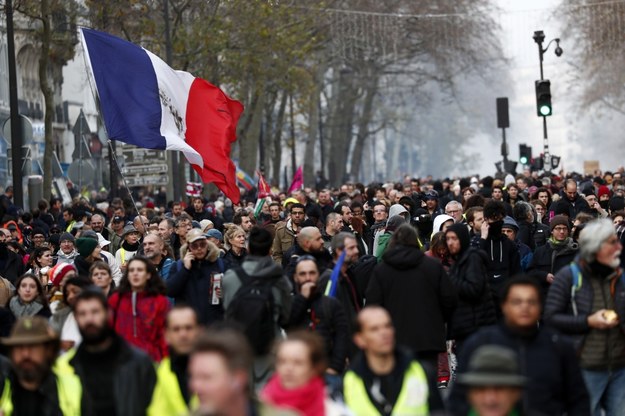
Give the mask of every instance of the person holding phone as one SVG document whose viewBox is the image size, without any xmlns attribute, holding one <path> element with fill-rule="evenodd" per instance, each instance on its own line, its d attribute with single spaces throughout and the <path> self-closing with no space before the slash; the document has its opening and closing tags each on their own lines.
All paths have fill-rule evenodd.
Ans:
<svg viewBox="0 0 625 416">
<path fill-rule="evenodd" d="M 172 265 L 167 283 L 167 296 L 174 298 L 177 304 L 181 302 L 190 305 L 197 313 L 200 324 L 207 325 L 223 319 L 223 311 L 222 302 L 213 303 L 213 290 L 219 290 L 215 294 L 219 300 L 222 292 L 214 283 L 220 278 L 224 271 L 224 262 L 219 256 L 219 250 L 206 236 L 200 229 L 191 229 L 186 236 L 186 244 L 181 247 L 181 259 Z"/>
</svg>

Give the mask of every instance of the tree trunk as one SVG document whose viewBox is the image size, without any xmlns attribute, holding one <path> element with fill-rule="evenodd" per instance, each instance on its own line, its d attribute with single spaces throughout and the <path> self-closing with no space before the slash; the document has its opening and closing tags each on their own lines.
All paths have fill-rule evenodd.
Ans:
<svg viewBox="0 0 625 416">
<path fill-rule="evenodd" d="M 273 184 L 279 185 L 281 173 L 282 145 L 282 135 L 288 95 L 287 91 L 283 91 L 280 101 L 280 104 L 275 124 L 272 135 L 273 139 L 272 143 L 273 149 L 272 174 L 271 178 Z"/>
<path fill-rule="evenodd" d="M 320 83 L 317 79 L 315 83 L 315 88 L 312 88 L 309 98 L 308 107 L 309 107 L 308 111 L 309 115 L 308 120 L 308 136 L 305 148 L 305 151 L 303 173 L 305 186 L 310 187 L 314 187 L 315 183 L 314 165 L 315 163 L 315 149 L 319 132 L 318 128 L 320 113 L 319 115 L 318 99 L 320 92 Z"/>
<path fill-rule="evenodd" d="M 242 169 L 249 174 L 253 173 L 257 166 L 258 144 L 264 106 L 263 105 L 265 93 L 263 83 L 259 82 L 254 88 L 253 98 L 253 102 L 250 110 L 248 122 L 239 137 L 240 143 L 239 164 Z"/>
<path fill-rule="evenodd" d="M 268 94 L 268 98 L 265 103 L 264 115 L 265 115 L 264 125 L 262 129 L 262 142 L 258 143 L 263 146 L 260 150 L 259 166 L 262 171 L 264 176 L 266 177 L 269 170 L 268 160 L 271 158 L 271 151 L 272 147 L 269 140 L 272 125 L 274 121 L 274 111 L 279 92 L 275 90 Z"/>
<path fill-rule="evenodd" d="M 336 100 L 333 113 L 331 118 L 329 162 L 328 167 L 330 184 L 336 186 L 343 182 L 346 170 L 347 159 L 347 155 L 352 134 L 354 109 L 358 97 L 357 90 L 353 84 L 353 73 L 339 72 L 338 89 L 337 93 L 332 98 Z"/>
<path fill-rule="evenodd" d="M 351 160 L 351 167 L 350 172 L 351 176 L 355 181 L 359 175 L 362 162 L 364 148 L 367 138 L 369 135 L 369 127 L 373 114 L 373 103 L 378 87 L 378 79 L 376 75 L 369 74 L 366 87 L 362 113 L 358 125 L 358 130 Z"/>
<path fill-rule="evenodd" d="M 51 17 L 49 0 L 41 0 L 40 5 L 42 20 L 41 47 L 39 59 L 39 77 L 40 87 L 44 97 L 45 112 L 44 119 L 44 144 L 45 142 L 43 173 L 43 198 L 50 201 L 52 182 L 52 166 L 51 162 L 53 154 L 53 143 L 52 124 L 54 113 L 54 100 L 53 91 L 50 85 L 49 71 L 50 59 L 50 48 L 51 32 L 50 21 Z"/>
</svg>

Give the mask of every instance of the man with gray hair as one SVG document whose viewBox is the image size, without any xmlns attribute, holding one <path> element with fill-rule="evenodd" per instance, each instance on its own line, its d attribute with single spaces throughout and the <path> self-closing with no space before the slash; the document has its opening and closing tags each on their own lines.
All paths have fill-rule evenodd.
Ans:
<svg viewBox="0 0 625 416">
<path fill-rule="evenodd" d="M 557 273 L 548 293 L 544 315 L 546 323 L 571 336 L 576 345 L 584 378 L 590 397 L 593 415 L 600 415 L 603 407 L 606 416 L 622 415 L 625 408 L 625 330 L 625 277 L 619 267 L 622 246 L 611 221 L 606 219 L 590 221 L 581 232 L 579 240 L 579 257 L 568 267 L 564 267 Z"/>
<path fill-rule="evenodd" d="M 455 223 L 459 223 L 464 221 L 463 214 L 463 208 L 461 203 L 457 201 L 453 200 L 448 203 L 445 207 L 445 213 L 453 218 Z"/>
</svg>

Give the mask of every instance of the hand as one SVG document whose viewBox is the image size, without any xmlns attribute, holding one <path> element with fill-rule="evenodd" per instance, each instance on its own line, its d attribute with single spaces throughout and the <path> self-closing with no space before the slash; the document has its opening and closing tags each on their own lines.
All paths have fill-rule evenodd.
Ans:
<svg viewBox="0 0 625 416">
<path fill-rule="evenodd" d="M 222 291 L 221 287 L 217 287 L 216 289 L 215 287 L 215 293 L 219 299 L 222 299 L 223 297 Z"/>
<path fill-rule="evenodd" d="M 327 374 L 334 375 L 338 375 L 338 372 L 335 370 L 331 368 L 328 368 L 326 371 Z"/>
<path fill-rule="evenodd" d="M 484 221 L 482 224 L 481 229 L 481 233 L 480 237 L 485 240 L 488 238 L 489 224 L 488 222 Z"/>
<path fill-rule="evenodd" d="M 313 282 L 306 282 L 301 286 L 300 291 L 301 295 L 307 299 L 310 298 L 311 294 L 313 293 L 317 285 Z"/>
<path fill-rule="evenodd" d="M 550 284 L 552 284 L 554 280 L 555 276 L 551 273 L 548 273 L 547 277 L 546 278 L 547 282 Z"/>
<path fill-rule="evenodd" d="M 194 255 L 190 252 L 187 252 L 183 259 L 183 263 L 184 267 L 188 270 L 191 270 L 192 265 L 192 261 L 196 260 L 195 259 Z"/>
<path fill-rule="evenodd" d="M 587 320 L 589 327 L 596 329 L 609 329 L 615 327 L 620 323 L 618 318 L 612 321 L 608 321 L 603 314 L 606 312 L 606 309 L 601 309 L 588 316 Z"/>
</svg>

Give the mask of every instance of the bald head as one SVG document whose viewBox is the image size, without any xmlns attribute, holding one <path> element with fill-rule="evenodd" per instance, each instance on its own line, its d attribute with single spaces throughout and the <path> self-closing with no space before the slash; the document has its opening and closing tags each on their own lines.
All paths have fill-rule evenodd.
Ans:
<svg viewBox="0 0 625 416">
<path fill-rule="evenodd" d="M 323 240 L 320 232 L 318 228 L 310 226 L 302 228 L 297 237 L 298 243 L 302 249 L 306 252 L 318 252 L 323 250 Z"/>
</svg>

